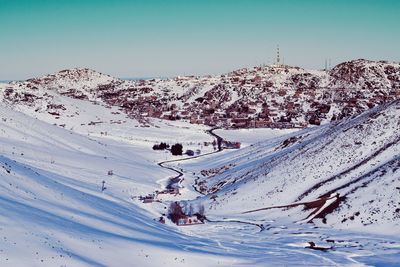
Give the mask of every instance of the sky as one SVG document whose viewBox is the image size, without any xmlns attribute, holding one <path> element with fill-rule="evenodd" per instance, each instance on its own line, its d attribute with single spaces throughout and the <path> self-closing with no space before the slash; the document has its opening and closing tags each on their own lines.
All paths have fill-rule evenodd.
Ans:
<svg viewBox="0 0 400 267">
<path fill-rule="evenodd" d="M 360 58 L 379 60 L 400 61 L 400 1 L 395 0 L 199 0 L 15 0 L 0 0 L 0 80 L 27 79 L 74 67 L 88 67 L 118 77 L 169 77 L 179 75 L 193 75 L 220 74 L 240 68 L 273 63 L 278 44 L 286 64 L 312 69 L 322 69 L 326 58 L 330 58 L 333 65 L 348 60 Z"/>
</svg>

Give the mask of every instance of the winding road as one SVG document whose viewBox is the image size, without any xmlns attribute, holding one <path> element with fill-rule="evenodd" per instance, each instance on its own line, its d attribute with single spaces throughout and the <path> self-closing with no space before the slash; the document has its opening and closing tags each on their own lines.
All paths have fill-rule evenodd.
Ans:
<svg viewBox="0 0 400 267">
<path fill-rule="evenodd" d="M 184 158 L 173 160 L 163 161 L 156 164 L 160 166 L 161 167 L 175 172 L 178 174 L 174 177 L 170 178 L 170 179 L 167 186 L 166 185 L 166 189 L 170 189 L 174 188 L 174 184 L 176 184 L 180 182 L 183 175 L 183 172 L 177 169 L 172 167 L 166 166 L 164 164 L 183 161 L 191 160 L 197 158 L 203 157 L 209 155 L 218 153 L 222 151 L 223 151 L 222 144 L 223 138 L 213 132 L 216 130 L 220 128 L 213 128 L 211 129 L 206 131 L 208 134 L 216 138 L 218 146 L 218 150 L 211 152 L 195 156 Z M 195 186 L 193 186 L 196 191 L 197 192 L 202 194 L 204 193 L 199 192 Z"/>
<path fill-rule="evenodd" d="M 176 162 L 185 161 L 206 156 L 218 153 L 223 151 L 224 149 L 222 146 L 223 138 L 215 133 L 214 131 L 218 129 L 218 127 L 205 131 L 210 135 L 217 139 L 217 143 L 218 149 L 215 151 L 207 153 L 200 155 L 184 158 L 180 159 L 164 161 L 157 163 L 160 167 L 173 171 L 177 173 L 177 175 L 169 179 L 166 189 L 171 189 L 175 188 L 175 185 L 181 182 L 182 178 L 184 174 L 181 170 L 169 166 L 165 166 L 165 164 L 170 163 Z M 236 223 L 252 225 L 260 228 L 260 232 L 266 229 L 262 224 L 253 223 L 237 220 L 212 220 L 205 218 L 207 222 L 220 223 Z M 193 185 L 194 190 L 199 193 L 205 195 L 197 189 L 195 185 Z"/>
<path fill-rule="evenodd" d="M 334 192 L 330 192 L 331 194 L 321 197 L 313 201 L 305 202 L 298 202 L 282 206 L 267 207 L 255 210 L 248 211 L 243 213 L 248 213 L 271 209 L 276 208 L 287 208 L 302 205 L 311 207 L 316 209 L 304 220 L 311 221 L 315 217 L 315 213 L 320 213 L 322 214 L 326 209 L 328 213 L 332 206 L 333 206 L 342 199 L 338 194 L 332 197 Z M 218 149 L 215 151 L 207 153 L 200 155 L 189 157 L 173 160 L 159 162 L 158 165 L 163 168 L 173 171 L 177 173 L 177 175 L 169 179 L 166 189 L 173 189 L 177 187 L 176 185 L 181 182 L 184 174 L 182 170 L 169 166 L 165 166 L 165 164 L 170 163 L 184 161 L 202 157 L 209 155 L 218 153 L 223 151 L 225 149 L 221 146 L 224 140 L 221 136 L 217 135 L 214 131 L 220 128 L 212 128 L 212 129 L 205 131 L 217 140 Z M 259 227 L 261 232 L 266 228 L 261 224 L 260 224 L 233 219 L 221 220 L 211 220 L 206 217 L 206 221 L 216 223 L 238 223 L 251 225 Z M 199 191 L 194 183 L 192 186 L 194 190 L 200 194 L 205 195 L 204 193 Z M 333 199 L 329 205 L 325 206 L 326 201 Z"/>
</svg>

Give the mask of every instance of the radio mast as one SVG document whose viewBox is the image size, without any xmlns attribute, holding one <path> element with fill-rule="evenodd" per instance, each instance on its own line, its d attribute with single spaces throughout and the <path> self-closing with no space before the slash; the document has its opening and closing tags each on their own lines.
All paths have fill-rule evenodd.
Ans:
<svg viewBox="0 0 400 267">
<path fill-rule="evenodd" d="M 280 60 L 280 56 L 279 45 L 277 45 L 277 52 L 276 65 L 279 66 L 281 65 Z"/>
</svg>

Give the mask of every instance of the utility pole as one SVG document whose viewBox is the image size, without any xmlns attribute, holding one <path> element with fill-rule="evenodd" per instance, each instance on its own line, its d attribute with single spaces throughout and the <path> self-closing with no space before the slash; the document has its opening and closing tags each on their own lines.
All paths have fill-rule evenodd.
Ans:
<svg viewBox="0 0 400 267">
<path fill-rule="evenodd" d="M 103 179 L 102 184 L 101 192 L 102 191 L 103 193 L 106 188 L 105 185 L 105 181 Z"/>
</svg>

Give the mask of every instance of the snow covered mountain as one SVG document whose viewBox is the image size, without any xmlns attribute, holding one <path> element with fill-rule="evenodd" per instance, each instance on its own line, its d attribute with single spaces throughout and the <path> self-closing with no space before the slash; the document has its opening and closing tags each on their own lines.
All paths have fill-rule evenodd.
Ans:
<svg viewBox="0 0 400 267">
<path fill-rule="evenodd" d="M 51 89 L 57 88 L 61 93 L 65 93 L 62 89 L 67 89 L 67 90 L 72 88 L 90 91 L 100 86 L 105 84 L 109 84 L 118 80 L 108 75 L 102 74 L 93 70 L 85 68 L 87 69 L 70 69 L 59 71 L 57 74 L 49 75 L 39 78 L 28 79 L 25 83 L 27 87 L 31 87 L 31 89 L 37 89 L 36 85 L 44 88 Z"/>
<path fill-rule="evenodd" d="M 262 127 L 285 128 L 302 127 L 321 124 L 359 114 L 367 109 L 400 98 L 400 63 L 376 62 L 365 60 L 355 60 L 339 64 L 330 71 L 310 71 L 298 67 L 282 66 L 268 66 L 237 70 L 224 75 L 199 77 L 189 76 L 163 80 L 158 79 L 135 81 L 122 80 L 87 69 L 76 69 L 66 70 L 40 78 L 10 84 L 0 97 L 14 105 L 30 106 L 37 112 L 51 113 L 55 116 L 63 112 L 63 107 L 55 101 L 55 94 L 95 102 L 102 105 L 118 107 L 119 111 L 144 123 L 150 117 L 171 120 L 185 120 L 195 124 L 233 128 Z M 43 102 L 48 102 L 50 106 L 44 106 Z"/>
<path fill-rule="evenodd" d="M 43 265 L 92 266 L 166 265 L 171 266 L 219 266 L 312 265 L 395 264 L 399 259 L 400 187 L 400 98 L 399 88 L 400 66 L 396 63 L 357 60 L 340 64 L 330 71 L 310 71 L 290 66 L 269 66 L 238 70 L 221 76 L 193 77 L 180 77 L 164 80 L 125 81 L 87 69 L 73 69 L 21 82 L 0 85 L 0 265 L 9 266 Z M 193 213 L 203 205 L 207 221 L 201 225 L 178 226 L 168 219 L 161 224 L 160 217 L 168 217 L 168 206 L 178 201 L 186 213 Z M 241 141 L 243 149 L 218 151 L 213 145 L 214 137 L 206 130 L 215 125 L 227 126 L 213 132 L 227 140 Z M 170 152 L 151 150 L 152 146 L 161 142 L 181 143 L 185 149 L 196 151 L 197 156 L 172 156 Z M 179 175 L 178 194 L 157 194 Z M 305 248 L 310 240 L 329 249 L 327 253 Z M 156 202 L 145 203 L 141 197 L 156 193 Z M 251 126 L 265 128 L 232 130 Z M 271 129 L 267 127 L 286 128 L 292 129 Z"/>
<path fill-rule="evenodd" d="M 330 87 L 337 87 L 348 88 L 346 87 L 361 89 L 376 89 L 389 88 L 400 89 L 399 64 L 390 64 L 389 62 L 383 61 L 376 62 L 368 60 L 359 59 L 357 60 L 342 63 L 338 65 L 329 72 L 330 76 L 331 76 Z"/>
<path fill-rule="evenodd" d="M 56 265 L 79 266 L 118 266 L 136 264 L 151 266 L 162 264 L 173 266 L 231 266 L 236 264 L 250 266 L 281 265 L 348 265 L 378 262 L 392 264 L 398 261 L 399 239 L 393 234 L 398 232 L 398 163 L 399 101 L 370 111 L 356 118 L 279 137 L 278 130 L 258 129 L 258 139 L 266 139 L 270 131 L 270 139 L 237 151 L 227 151 L 170 165 L 185 172 L 180 195 L 163 197 L 160 203 L 144 204 L 136 197 L 160 190 L 172 174 L 170 170 L 159 167 L 156 163 L 170 158 L 169 154 L 151 150 L 151 145 L 164 139 L 169 142 L 184 141 L 185 146 L 200 146 L 196 143 L 210 141 L 210 136 L 204 133 L 204 128 L 179 122 L 152 121 L 153 127 L 141 127 L 134 120 L 125 117 L 126 122 L 112 124 L 107 120 L 124 114 L 112 114 L 114 110 L 83 100 L 73 100 L 73 105 L 68 105 L 68 96 L 61 96 L 58 100 L 63 101 L 66 110 L 78 108 L 79 116 L 54 118 L 51 114 L 35 117 L 38 113 L 24 114 L 15 110 L 9 105 L 0 104 L 0 263 L 5 266 L 52 266 Z M 338 192 L 343 199 L 336 210 L 325 216 L 328 227 L 317 228 L 308 223 L 292 224 L 306 218 L 314 208 L 304 211 L 302 206 L 241 214 L 241 212 L 273 205 L 283 205 L 310 201 L 330 191 Z M 206 215 L 209 220 L 206 224 L 180 227 L 169 221 L 164 225 L 157 221 L 172 199 L 185 203 L 202 203 L 206 205 Z M 333 247 L 328 253 L 310 250 L 304 247 L 310 241 Z M 217 134 L 240 138 L 236 131 L 222 130 Z M 87 125 L 87 121 L 94 121 L 97 115 L 104 119 L 103 123 Z M 203 197 L 192 189 L 193 183 L 198 188 L 208 195 Z M 247 130 L 245 137 L 250 141 L 253 132 Z M 354 227 L 358 232 L 336 230 Z M 375 234 L 365 234 L 363 224 Z M 261 233 L 255 224 L 264 225 Z M 54 120 L 66 126 L 53 125 Z M 302 196 L 310 188 L 315 189 Z M 315 184 L 323 181 L 320 187 Z M 386 235 L 376 234 L 383 231 Z"/>
<path fill-rule="evenodd" d="M 187 166 L 189 172 L 195 172 L 196 182 L 198 190 L 205 194 L 199 201 L 209 207 L 208 214 L 218 216 L 229 216 L 257 218 L 262 221 L 280 219 L 295 221 L 319 221 L 336 228 L 364 229 L 375 232 L 395 234 L 400 234 L 400 99 L 370 110 L 357 117 L 320 127 L 303 130 L 294 134 L 254 144 L 244 149 L 220 155 L 211 162 L 200 162 Z M 318 210 L 324 203 L 328 205 L 322 210 Z M 258 209 L 262 210 L 243 214 L 241 213 Z M 324 202 L 328 197 L 333 200 Z M 304 205 L 297 205 L 297 203 L 307 203 Z"/>
</svg>

